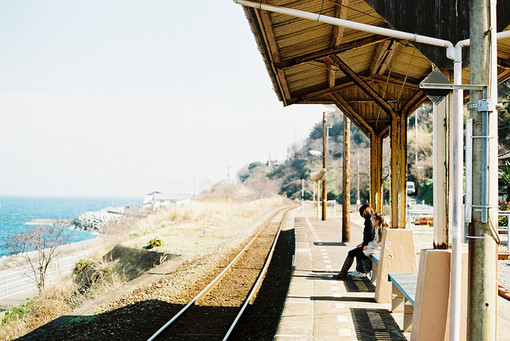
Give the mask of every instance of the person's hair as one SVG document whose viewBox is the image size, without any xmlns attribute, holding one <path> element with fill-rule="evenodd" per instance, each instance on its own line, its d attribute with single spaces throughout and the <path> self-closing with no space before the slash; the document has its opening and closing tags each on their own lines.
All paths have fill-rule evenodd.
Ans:
<svg viewBox="0 0 510 341">
<path fill-rule="evenodd" d="M 386 223 L 384 217 L 379 213 L 375 213 L 373 216 L 373 218 L 379 222 L 378 226 L 379 230 L 378 242 L 381 242 L 382 238 L 382 230 L 388 228 L 389 225 Z"/>
<path fill-rule="evenodd" d="M 371 207 L 369 204 L 364 204 L 359 208 L 359 212 L 362 217 L 366 219 L 367 218 L 371 217 L 375 212 Z"/>
</svg>

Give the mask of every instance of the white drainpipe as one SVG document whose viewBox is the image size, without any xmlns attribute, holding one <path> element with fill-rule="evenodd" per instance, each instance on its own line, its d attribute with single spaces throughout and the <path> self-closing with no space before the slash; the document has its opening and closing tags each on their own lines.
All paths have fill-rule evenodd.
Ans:
<svg viewBox="0 0 510 341">
<path fill-rule="evenodd" d="M 311 20 L 329 24 L 400 39 L 446 48 L 446 57 L 454 61 L 454 85 L 459 86 L 453 90 L 452 130 L 453 178 L 451 182 L 453 215 L 452 230 L 451 290 L 450 297 L 450 341 L 460 340 L 461 281 L 462 259 L 462 247 L 461 240 L 463 228 L 462 210 L 463 200 L 463 105 L 462 72 L 462 48 L 471 44 L 469 39 L 460 41 L 454 46 L 452 42 L 446 40 L 410 33 L 355 22 L 347 20 L 289 8 L 269 5 L 257 2 L 242 0 L 232 0 L 236 3 L 244 6 Z M 497 33 L 497 39 L 510 38 L 510 31 Z"/>
<path fill-rule="evenodd" d="M 243 0 L 232 0 L 236 3 L 245 6 L 268 11 L 311 20 L 333 25 L 381 35 L 400 39 L 422 43 L 435 46 L 443 47 L 447 48 L 447 56 L 450 60 L 454 58 L 453 45 L 450 41 L 445 40 L 421 35 L 413 33 L 404 32 L 375 26 L 329 16 L 288 8 L 277 6 L 268 5 L 263 3 Z"/>
<path fill-rule="evenodd" d="M 453 104 L 451 121 L 452 137 L 452 170 L 453 178 L 449 185 L 453 203 L 452 212 L 452 244 L 450 284 L 450 341 L 460 340 L 461 300 L 462 276 L 462 256 L 463 218 L 462 212 L 463 196 L 463 120 L 463 90 L 460 86 L 462 85 L 462 47 L 469 45 L 469 40 L 464 40 L 459 42 L 455 46 L 454 71 L 454 85 L 459 86 L 453 90 L 452 103 Z"/>
</svg>

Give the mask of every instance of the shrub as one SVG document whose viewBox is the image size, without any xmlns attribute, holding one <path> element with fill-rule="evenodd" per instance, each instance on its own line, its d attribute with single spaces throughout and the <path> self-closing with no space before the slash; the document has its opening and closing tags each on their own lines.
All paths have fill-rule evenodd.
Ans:
<svg viewBox="0 0 510 341">
<path fill-rule="evenodd" d="M 9 322 L 20 319 L 28 312 L 30 301 L 27 297 L 27 302 L 16 307 L 10 309 L 4 312 L 1 319 L 1 323 L 0 326 L 4 326 L 8 324 Z"/>
<path fill-rule="evenodd" d="M 144 247 L 144 249 L 150 249 L 164 245 L 162 239 L 158 238 L 159 237 L 155 237 L 149 241 Z"/>
<path fill-rule="evenodd" d="M 75 265 L 73 269 L 73 275 L 77 275 L 81 273 L 86 270 L 92 266 L 92 261 L 88 259 L 80 259 Z"/>
<path fill-rule="evenodd" d="M 504 226 L 504 227 L 508 226 L 508 215 L 499 215 L 498 218 L 498 225 L 500 226 Z M 505 202 L 503 201 L 501 202 L 499 202 L 499 211 L 510 211 L 510 201 Z"/>
</svg>

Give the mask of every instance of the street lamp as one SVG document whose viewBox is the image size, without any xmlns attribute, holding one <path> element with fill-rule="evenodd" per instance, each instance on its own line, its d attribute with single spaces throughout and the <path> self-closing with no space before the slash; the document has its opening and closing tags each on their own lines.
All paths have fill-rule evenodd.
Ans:
<svg viewBox="0 0 510 341">
<path fill-rule="evenodd" d="M 323 159 L 323 169 L 324 175 L 322 179 L 318 180 L 317 184 L 319 188 L 319 181 L 322 180 L 322 220 L 324 221 L 326 220 L 327 202 L 327 198 L 326 179 L 325 174 L 327 166 L 326 162 L 327 144 L 327 139 L 326 134 L 327 136 L 326 121 L 326 114 L 327 113 L 323 112 L 323 144 L 322 153 L 320 151 L 312 150 L 310 152 L 311 156 L 312 155 L 318 156 L 322 154 Z M 317 201 L 319 202 L 319 198 L 317 196 Z"/>
</svg>

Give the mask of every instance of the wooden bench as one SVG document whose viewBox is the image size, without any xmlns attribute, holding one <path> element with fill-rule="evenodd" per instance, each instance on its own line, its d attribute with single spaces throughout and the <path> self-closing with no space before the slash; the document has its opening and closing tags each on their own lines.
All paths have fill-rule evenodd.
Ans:
<svg viewBox="0 0 510 341">
<path fill-rule="evenodd" d="M 392 306 L 391 310 L 393 313 L 398 312 L 404 312 L 403 331 L 408 333 L 411 329 L 416 293 L 416 290 L 418 277 L 418 273 L 388 273 L 388 279 L 392 284 Z"/>
<path fill-rule="evenodd" d="M 372 261 L 372 272 L 371 281 L 373 282 L 376 280 L 378 272 L 379 261 L 380 257 L 380 252 L 378 251 L 374 251 L 370 256 L 370 257 Z"/>
<path fill-rule="evenodd" d="M 421 216 L 415 218 L 414 223 L 416 225 L 425 225 L 432 226 L 433 224 L 433 217 L 431 216 Z"/>
</svg>

